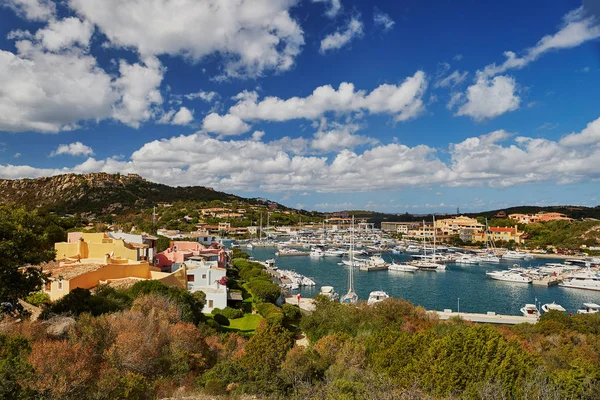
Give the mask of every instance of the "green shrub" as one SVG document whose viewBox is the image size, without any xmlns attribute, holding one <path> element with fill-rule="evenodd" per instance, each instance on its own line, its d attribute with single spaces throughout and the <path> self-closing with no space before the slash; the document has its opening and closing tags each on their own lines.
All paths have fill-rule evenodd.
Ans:
<svg viewBox="0 0 600 400">
<path fill-rule="evenodd" d="M 279 297 L 281 293 L 280 287 L 276 284 L 272 282 L 263 280 L 255 280 L 250 282 L 248 286 L 250 290 L 254 296 L 257 301 L 275 303 Z"/>
<path fill-rule="evenodd" d="M 204 387 L 204 391 L 206 394 L 213 395 L 222 395 L 226 394 L 226 388 L 222 381 L 218 379 L 212 379 L 207 381 Z"/>
<path fill-rule="evenodd" d="M 207 319 L 205 324 L 212 328 L 218 331 L 222 330 L 221 329 L 221 325 L 213 319 Z"/>
<path fill-rule="evenodd" d="M 243 312 L 237 309 L 231 308 L 232 307 L 227 307 L 218 313 L 223 315 L 229 319 L 235 319 L 243 317 Z M 213 314 L 215 314 L 215 310 L 213 310 Z"/>
<path fill-rule="evenodd" d="M 269 303 L 260 303 L 256 305 L 257 312 L 266 319 L 268 323 L 273 324 L 282 324 L 284 316 L 281 308 L 278 307 L 273 304 Z"/>
<path fill-rule="evenodd" d="M 214 321 L 216 321 L 219 325 L 224 326 L 229 326 L 230 324 L 228 318 L 221 314 L 214 314 L 213 317 Z"/>
<path fill-rule="evenodd" d="M 283 314 L 286 319 L 290 321 L 294 321 L 300 318 L 301 316 L 301 312 L 299 307 L 295 305 L 289 304 L 283 304 L 282 309 Z"/>
<path fill-rule="evenodd" d="M 28 303 L 38 307 L 42 305 L 47 305 L 51 303 L 51 302 L 50 298 L 48 294 L 43 292 L 34 292 L 36 293 L 32 293 L 25 298 L 25 301 Z"/>
</svg>

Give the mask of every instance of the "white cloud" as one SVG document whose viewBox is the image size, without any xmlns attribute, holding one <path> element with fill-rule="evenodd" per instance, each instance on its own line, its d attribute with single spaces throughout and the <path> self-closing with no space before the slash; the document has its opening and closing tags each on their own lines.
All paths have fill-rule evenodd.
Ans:
<svg viewBox="0 0 600 400">
<path fill-rule="evenodd" d="M 94 153 L 91 147 L 87 146 L 80 142 L 76 142 L 69 144 L 63 144 L 59 145 L 57 149 L 50 153 L 50 157 L 54 157 L 60 155 L 83 156 L 90 156 Z"/>
<path fill-rule="evenodd" d="M 155 0 L 150 3 L 137 0 L 69 0 L 69 5 L 80 15 L 98 26 L 113 46 L 136 49 L 143 57 L 166 54 L 183 57 L 193 61 L 198 61 L 212 54 L 220 55 L 224 61 L 224 75 L 230 77 L 254 77 L 262 75 L 266 71 L 284 71 L 291 68 L 304 43 L 302 28 L 289 14 L 290 9 L 296 5 L 296 0 L 259 0 L 255 1 L 223 0 L 179 0 L 175 2 L 168 0 Z"/>
<path fill-rule="evenodd" d="M 316 119 L 328 112 L 342 113 L 366 111 L 372 114 L 386 113 L 394 115 L 395 121 L 402 121 L 417 117 L 424 111 L 424 107 L 422 98 L 427 86 L 427 80 L 425 75 L 422 71 L 418 71 L 412 76 L 407 78 L 400 85 L 382 84 L 369 93 L 361 90 L 356 91 L 352 83 L 341 83 L 337 90 L 329 85 L 317 87 L 307 98 L 293 97 L 285 100 L 275 97 L 267 97 L 259 102 L 257 92 L 243 92 L 236 96 L 239 102 L 230 108 L 229 113 L 237 116 L 243 120 L 287 121 L 294 119 Z"/>
<path fill-rule="evenodd" d="M 325 14 L 328 18 L 333 18 L 337 16 L 341 10 L 342 6 L 340 0 L 312 0 L 313 3 L 325 3 L 328 5 L 328 9 Z"/>
<path fill-rule="evenodd" d="M 144 122 L 154 117 L 158 112 L 152 108 L 163 103 L 162 97 L 159 89 L 165 71 L 158 59 L 153 57 L 149 57 L 144 60 L 144 64 L 139 63 L 129 64 L 125 60 L 121 60 L 119 65 L 120 77 L 114 81 L 114 85 L 118 91 L 123 94 L 120 100 L 114 107 L 113 117 L 125 124 L 137 128 Z"/>
<path fill-rule="evenodd" d="M 171 185 L 204 185 L 227 191 L 261 191 L 285 193 L 324 192 L 349 193 L 417 187 L 429 187 L 433 185 L 454 187 L 477 186 L 503 187 L 548 182 L 559 184 L 600 179 L 600 136 L 590 132 L 597 132 L 599 118 L 581 131 L 567 136 L 560 141 L 516 136 L 503 130 L 469 138 L 440 150 L 450 155 L 450 159 L 442 162 L 437 149 L 425 145 L 407 146 L 399 143 L 372 144 L 362 152 L 339 148 L 327 156 L 305 155 L 298 153 L 312 148 L 309 140 L 285 138 L 269 142 L 261 142 L 257 137 L 239 140 L 226 140 L 212 137 L 204 132 L 146 143 L 127 160 L 121 160 L 116 157 L 100 160 L 91 158 L 71 168 L 51 169 L 40 169 L 25 165 L 0 165 L 0 178 L 11 178 L 45 176 L 71 172 L 82 173 L 96 171 L 128 173 L 138 173 L 150 180 Z"/>
<path fill-rule="evenodd" d="M 218 134 L 222 136 L 230 136 L 239 135 L 250 130 L 250 126 L 242 121 L 238 116 L 229 114 L 222 116 L 216 113 L 211 113 L 204 118 L 202 127 L 205 131 Z"/>
<path fill-rule="evenodd" d="M 584 146 L 589 145 L 596 144 L 600 143 L 600 118 L 587 124 L 586 128 L 579 133 L 572 133 L 562 138 L 559 143 L 564 146 Z"/>
<path fill-rule="evenodd" d="M 83 47 L 88 47 L 94 29 L 92 24 L 87 21 L 82 21 L 77 18 L 72 17 L 59 20 L 52 21 L 43 29 L 38 30 L 35 35 L 35 38 L 40 41 L 43 47 L 51 51 L 57 51 L 69 48 L 75 45 L 79 45 Z"/>
<path fill-rule="evenodd" d="M 492 64 L 485 67 L 482 71 L 478 71 L 478 74 L 483 77 L 489 77 L 503 73 L 510 69 L 520 69 L 532 62 L 538 59 L 541 55 L 554 50 L 566 49 L 576 47 L 587 41 L 595 39 L 600 37 L 600 26 L 594 16 L 588 14 L 583 6 L 570 12 L 564 16 L 562 25 L 560 27 L 559 31 L 554 34 L 545 36 L 534 46 L 525 50 L 523 56 L 519 56 L 515 53 L 507 50 L 504 54 L 507 59 L 500 65 Z"/>
<path fill-rule="evenodd" d="M 454 61 L 459 61 L 463 59 L 463 55 L 461 54 L 456 54 L 453 58 Z"/>
<path fill-rule="evenodd" d="M 517 87 L 515 80 L 507 76 L 497 76 L 490 79 L 480 77 L 474 85 L 468 87 L 466 95 L 466 103 L 459 108 L 456 114 L 458 116 L 469 116 L 478 121 L 499 116 L 507 112 L 519 109 L 520 97 L 515 94 Z"/>
<path fill-rule="evenodd" d="M 14 154 L 13 157 L 14 158 L 19 158 L 22 154 L 18 152 Z"/>
<path fill-rule="evenodd" d="M 448 102 L 446 107 L 450 110 L 454 108 L 455 106 L 461 102 L 464 96 L 465 95 L 461 92 L 452 92 L 451 95 L 449 102 Z"/>
<path fill-rule="evenodd" d="M 54 17 L 56 13 L 56 6 L 52 0 L 3 0 L 3 5 L 14 10 L 18 15 L 27 19 L 35 21 L 46 21 Z"/>
<path fill-rule="evenodd" d="M 265 133 L 264 131 L 256 131 L 252 133 L 251 139 L 255 141 L 259 141 L 264 137 Z"/>
<path fill-rule="evenodd" d="M 352 125 L 337 125 L 335 128 L 325 132 L 321 131 L 315 133 L 310 145 L 312 149 L 326 153 L 347 149 L 351 150 L 358 146 L 368 144 L 373 145 L 379 142 L 378 140 L 366 136 L 355 134 L 360 128 L 356 125 L 350 124 Z"/>
<path fill-rule="evenodd" d="M 56 132 L 73 129 L 79 121 L 107 119 L 112 115 L 111 105 L 120 97 L 111 85 L 111 77 L 98 67 L 95 58 L 76 50 L 57 54 L 46 52 L 30 41 L 18 41 L 17 46 L 18 54 L 0 50 L 0 131 L 21 132 L 25 131 Z"/>
<path fill-rule="evenodd" d="M 324 53 L 328 51 L 339 49 L 350 43 L 352 39 L 360 37 L 363 35 L 363 24 L 357 17 L 353 17 L 344 29 L 328 35 L 320 41 L 320 52 Z"/>
<path fill-rule="evenodd" d="M 379 9 L 375 8 L 373 14 L 374 24 L 379 27 L 381 27 L 384 31 L 388 31 L 392 29 L 395 24 L 395 23 L 389 15 L 380 11 Z"/>
<path fill-rule="evenodd" d="M 465 80 L 468 75 L 468 71 L 463 71 L 462 73 L 456 70 L 450 74 L 444 77 L 439 77 L 439 79 L 434 83 L 434 87 L 438 88 L 443 87 L 453 87 L 461 83 Z"/>
<path fill-rule="evenodd" d="M 211 102 L 219 96 L 217 92 L 212 91 L 208 92 L 204 91 L 198 91 L 200 92 L 191 93 L 184 95 L 185 98 L 189 100 L 201 99 L 202 100 L 209 103 Z"/>
<path fill-rule="evenodd" d="M 193 121 L 194 117 L 194 113 L 187 108 L 185 107 L 181 107 L 179 111 L 174 115 L 172 122 L 172 124 L 177 125 L 182 125 L 184 126 L 189 124 Z"/>
</svg>

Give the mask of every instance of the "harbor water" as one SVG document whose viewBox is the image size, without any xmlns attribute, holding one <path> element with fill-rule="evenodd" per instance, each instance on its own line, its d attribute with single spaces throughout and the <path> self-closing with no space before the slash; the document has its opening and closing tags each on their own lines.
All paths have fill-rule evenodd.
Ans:
<svg viewBox="0 0 600 400">
<path fill-rule="evenodd" d="M 534 260 L 504 261 L 498 264 L 468 265 L 447 264 L 447 271 L 418 271 L 411 273 L 383 270 L 367 272 L 354 268 L 355 291 L 361 300 L 366 300 L 370 292 L 376 290 L 383 290 L 391 296 L 406 299 L 429 310 L 451 309 L 457 312 L 459 305 L 462 312 L 484 313 L 491 311 L 501 314 L 520 315 L 520 308 L 527 303 L 533 303 L 537 300 L 540 304 L 555 302 L 561 305 L 569 312 L 575 314 L 577 309 L 585 302 L 600 303 L 600 292 L 585 290 L 563 288 L 558 286 L 544 287 L 527 284 L 499 281 L 488 278 L 485 273 L 489 271 L 511 268 L 515 263 L 524 267 L 542 266 L 546 263 L 563 261 L 554 259 L 532 259 Z M 252 249 L 244 249 L 255 259 L 261 261 L 275 258 L 275 265 L 281 269 L 293 270 L 314 280 L 318 286 L 312 287 L 304 287 L 292 293 L 299 293 L 305 297 L 313 297 L 318 294 L 321 286 L 333 286 L 340 296 L 347 292 L 348 273 L 347 266 L 338 264 L 343 260 L 339 257 L 325 257 L 293 256 L 275 257 L 276 248 L 256 247 Z M 408 255 L 383 254 L 383 258 L 389 262 L 393 260 L 403 261 L 410 259 Z"/>
</svg>

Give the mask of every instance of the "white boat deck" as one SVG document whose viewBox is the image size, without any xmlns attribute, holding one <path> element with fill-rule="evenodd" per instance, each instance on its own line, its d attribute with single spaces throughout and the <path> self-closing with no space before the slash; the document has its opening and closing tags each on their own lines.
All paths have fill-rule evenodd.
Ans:
<svg viewBox="0 0 600 400">
<path fill-rule="evenodd" d="M 438 314 L 440 320 L 447 320 L 454 317 L 459 317 L 464 320 L 479 323 L 486 323 L 501 324 L 514 325 L 522 323 L 529 323 L 533 324 L 537 323 L 538 319 L 537 317 L 531 317 L 497 314 L 493 312 L 489 312 L 485 314 L 475 313 L 453 312 L 450 310 L 446 310 L 442 311 L 430 311 Z"/>
</svg>

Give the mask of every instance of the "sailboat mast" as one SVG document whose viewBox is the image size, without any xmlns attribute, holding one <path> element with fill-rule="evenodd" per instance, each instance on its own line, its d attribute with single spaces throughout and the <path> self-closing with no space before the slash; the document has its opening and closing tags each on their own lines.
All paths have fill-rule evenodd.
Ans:
<svg viewBox="0 0 600 400">
<path fill-rule="evenodd" d="M 433 260 L 435 263 L 436 255 L 436 238 L 435 219 L 435 215 L 433 215 Z"/>
<path fill-rule="evenodd" d="M 350 259 L 350 263 L 349 286 L 349 293 L 353 292 L 353 280 L 354 258 L 354 216 L 352 217 L 351 236 L 351 244 Z"/>
</svg>

